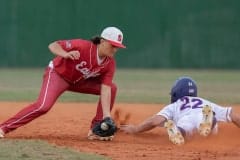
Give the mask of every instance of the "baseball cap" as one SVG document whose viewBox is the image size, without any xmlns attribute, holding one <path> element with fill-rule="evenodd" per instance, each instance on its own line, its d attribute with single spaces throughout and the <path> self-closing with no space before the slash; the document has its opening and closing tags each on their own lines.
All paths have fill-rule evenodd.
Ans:
<svg viewBox="0 0 240 160">
<path fill-rule="evenodd" d="M 123 38 L 123 34 L 118 28 L 114 27 L 108 27 L 104 29 L 101 34 L 101 37 L 106 40 L 112 45 L 119 48 L 126 48 L 126 46 L 122 44 Z"/>
<path fill-rule="evenodd" d="M 171 103 L 172 103 L 185 96 L 191 96 L 196 97 L 197 95 L 197 86 L 196 82 L 190 77 L 184 76 L 183 77 L 179 77 L 175 82 L 171 90 L 171 94 L 170 92 L 171 98 Z"/>
</svg>

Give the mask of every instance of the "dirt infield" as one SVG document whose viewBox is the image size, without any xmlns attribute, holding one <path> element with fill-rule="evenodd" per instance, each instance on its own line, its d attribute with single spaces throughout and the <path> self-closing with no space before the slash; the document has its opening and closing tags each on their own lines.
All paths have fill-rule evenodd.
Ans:
<svg viewBox="0 0 240 160">
<path fill-rule="evenodd" d="M 135 135 L 127 135 L 121 132 L 118 132 L 114 140 L 110 142 L 89 141 L 86 137 L 89 128 L 90 122 L 95 113 L 96 105 L 87 103 L 57 103 L 48 114 L 43 116 L 7 135 L 7 138 L 39 139 L 43 139 L 55 144 L 63 146 L 68 146 L 83 152 L 92 152 L 110 157 L 114 160 L 157 160 L 161 159 L 170 160 L 178 160 L 182 159 L 187 160 L 237 160 L 240 156 L 240 129 L 231 124 L 220 124 L 219 130 L 219 134 L 205 138 L 199 137 L 195 137 L 183 146 L 175 146 L 169 142 L 166 132 L 163 128 L 157 128 L 148 132 Z M 161 106 L 156 104 L 116 104 L 114 108 L 120 108 L 124 112 L 121 114 L 131 113 L 130 122 L 133 123 L 137 123 L 160 110 Z M 26 105 L 27 103 L 0 102 L 1 111 L 0 114 L 0 121 L 4 120 L 15 113 Z M 240 114 L 240 106 L 236 108 Z"/>
</svg>

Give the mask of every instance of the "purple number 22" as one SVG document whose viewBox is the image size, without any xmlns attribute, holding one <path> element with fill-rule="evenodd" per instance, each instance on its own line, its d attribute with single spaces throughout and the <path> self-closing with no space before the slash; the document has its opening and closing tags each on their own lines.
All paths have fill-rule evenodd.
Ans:
<svg viewBox="0 0 240 160">
<path fill-rule="evenodd" d="M 202 101 L 202 100 L 197 98 L 193 98 L 191 99 L 192 105 L 191 107 L 190 100 L 188 97 L 184 97 L 182 98 L 181 99 L 181 100 L 183 103 L 180 108 L 180 110 L 185 110 L 183 109 L 190 108 L 194 109 L 198 108 L 202 108 L 202 106 L 201 106 L 203 102 Z"/>
</svg>

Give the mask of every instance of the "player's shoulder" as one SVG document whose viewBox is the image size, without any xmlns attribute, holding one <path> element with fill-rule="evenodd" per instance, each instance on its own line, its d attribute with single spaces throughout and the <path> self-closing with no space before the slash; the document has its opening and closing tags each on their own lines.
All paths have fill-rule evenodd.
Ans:
<svg viewBox="0 0 240 160">
<path fill-rule="evenodd" d="M 87 45 L 91 45 L 93 43 L 89 40 L 79 38 L 75 39 L 71 39 L 71 41 L 79 44 Z"/>
<path fill-rule="evenodd" d="M 96 45 L 95 45 L 89 40 L 82 39 L 78 38 L 79 39 L 74 39 L 73 38 L 72 43 L 74 43 L 74 46 L 77 46 L 83 50 L 90 51 L 88 50 L 96 51 Z"/>
</svg>

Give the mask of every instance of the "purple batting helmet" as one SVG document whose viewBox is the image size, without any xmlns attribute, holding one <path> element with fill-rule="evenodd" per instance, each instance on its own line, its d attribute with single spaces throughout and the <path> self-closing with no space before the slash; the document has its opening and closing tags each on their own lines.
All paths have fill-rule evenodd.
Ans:
<svg viewBox="0 0 240 160">
<path fill-rule="evenodd" d="M 196 97 L 197 95 L 197 86 L 195 82 L 192 78 L 188 77 L 179 77 L 175 82 L 171 90 L 171 94 L 170 92 L 171 98 L 171 103 L 173 103 L 179 99 L 180 98 L 181 98 L 185 96 L 191 96 Z"/>
</svg>

